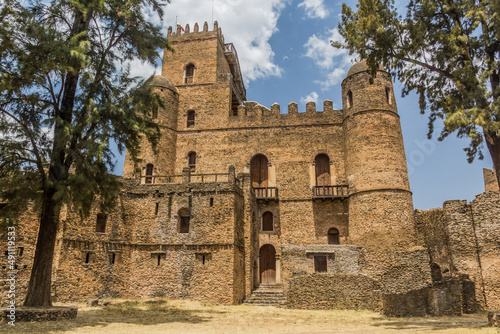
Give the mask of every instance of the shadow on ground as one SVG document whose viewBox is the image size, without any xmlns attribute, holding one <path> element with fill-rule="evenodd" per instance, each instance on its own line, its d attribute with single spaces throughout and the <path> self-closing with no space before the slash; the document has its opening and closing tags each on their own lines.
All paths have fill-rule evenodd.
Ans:
<svg viewBox="0 0 500 334">
<path fill-rule="evenodd" d="M 379 327 L 389 330 L 400 330 L 403 332 L 411 330 L 431 330 L 435 331 L 447 329 L 457 329 L 461 328 L 466 329 L 481 329 L 489 326 L 486 316 L 484 314 L 484 320 L 481 320 L 477 315 L 468 315 L 449 317 L 434 317 L 430 316 L 426 317 L 404 318 L 400 319 L 396 318 L 386 318 L 382 317 L 374 318 L 375 324 L 372 326 Z"/>
<path fill-rule="evenodd" d="M 190 324 L 196 324 L 209 321 L 216 315 L 226 313 L 208 308 L 195 310 L 183 309 L 169 304 L 168 300 L 153 300 L 145 302 L 131 301 L 116 302 L 107 306 L 92 308 L 84 308 L 79 310 L 76 320 L 64 320 L 40 322 L 16 322 L 15 327 L 11 328 L 5 324 L 0 325 L 0 334 L 13 329 L 15 332 L 24 333 L 37 333 L 72 332 L 84 327 L 91 328 L 97 332 L 106 331 L 106 327 L 111 324 L 121 323 L 122 324 L 151 325 L 164 324 L 174 322 L 178 322 Z"/>
</svg>

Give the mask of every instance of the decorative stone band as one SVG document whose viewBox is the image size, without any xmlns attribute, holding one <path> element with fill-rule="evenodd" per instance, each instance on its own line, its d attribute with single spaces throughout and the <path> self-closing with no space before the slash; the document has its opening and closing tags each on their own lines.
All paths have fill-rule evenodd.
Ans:
<svg viewBox="0 0 500 334">
<path fill-rule="evenodd" d="M 363 190 L 352 192 L 350 190 L 349 197 L 353 197 L 352 196 L 364 193 L 377 192 L 383 191 L 398 192 L 405 192 L 410 194 L 411 196 L 412 194 L 413 193 L 409 190 L 401 188 L 377 188 L 375 189 Z"/>
</svg>

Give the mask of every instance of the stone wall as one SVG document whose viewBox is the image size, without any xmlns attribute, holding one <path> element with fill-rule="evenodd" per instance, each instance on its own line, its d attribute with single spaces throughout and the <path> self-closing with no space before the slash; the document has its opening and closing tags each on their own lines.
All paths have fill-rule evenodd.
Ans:
<svg viewBox="0 0 500 334">
<path fill-rule="evenodd" d="M 287 294 L 287 307 L 302 309 L 367 309 L 381 311 L 381 293 L 379 283 L 369 276 L 352 274 L 336 274 L 314 273 L 310 274 L 297 275 L 290 279 L 290 287 Z"/>
<path fill-rule="evenodd" d="M 500 296 L 499 292 L 500 286 L 500 247 L 498 241 L 500 237 L 500 195 L 497 190 L 479 194 L 469 205 L 466 201 L 448 201 L 444 203 L 443 208 L 416 212 L 417 227 L 421 239 L 429 251 L 431 261 L 436 264 L 439 272 L 444 275 L 458 276 L 466 273 L 475 284 L 477 301 L 480 307 L 487 308 L 500 308 Z"/>
<path fill-rule="evenodd" d="M 483 168 L 483 174 L 485 186 L 485 192 L 492 191 L 499 191 L 499 188 L 497 179 L 494 170 L 486 169 L 488 168 Z"/>
</svg>

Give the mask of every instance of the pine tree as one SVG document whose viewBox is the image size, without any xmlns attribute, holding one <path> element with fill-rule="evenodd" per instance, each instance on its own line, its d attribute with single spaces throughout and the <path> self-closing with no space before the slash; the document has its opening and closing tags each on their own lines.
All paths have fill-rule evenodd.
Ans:
<svg viewBox="0 0 500 334">
<path fill-rule="evenodd" d="M 483 158 L 482 143 L 486 142 L 500 187 L 500 15 L 500 2 L 496 0 L 410 0 L 408 4 L 406 18 L 399 17 L 393 0 L 359 0 L 356 13 L 344 3 L 342 9 L 342 20 L 339 26 L 340 33 L 345 39 L 345 43 L 331 42 L 334 47 L 349 49 L 351 53 L 358 53 L 362 59 L 366 59 L 374 76 L 377 62 L 382 64 L 394 74 L 404 85 L 403 96 L 414 90 L 420 96 L 420 111 L 429 113 L 429 139 L 434 131 L 434 122 L 438 119 L 442 119 L 444 124 L 439 140 L 456 131 L 458 137 L 469 137 L 470 145 L 465 149 L 470 163 L 476 157 Z"/>
<path fill-rule="evenodd" d="M 105 211 L 112 207 L 121 183 L 107 172 L 114 167 L 114 155 L 109 143 L 115 141 L 121 153 L 126 148 L 133 156 L 137 155 L 141 138 L 147 138 L 155 146 L 159 138 L 159 128 L 151 119 L 150 112 L 163 104 L 149 84 L 139 84 L 138 78 L 131 77 L 125 63 L 134 59 L 154 64 L 160 50 L 168 45 L 158 26 L 146 21 L 145 11 L 163 17 L 162 7 L 170 0 L 97 0 L 27 1 L 6 0 L 0 9 L 0 200 L 9 204 L 1 210 L 20 213 L 26 208 L 27 203 L 33 203 L 40 208 L 40 226 L 25 306 L 51 306 L 51 275 L 55 244 L 61 206 L 70 204 L 85 216 L 95 201 Z"/>
</svg>

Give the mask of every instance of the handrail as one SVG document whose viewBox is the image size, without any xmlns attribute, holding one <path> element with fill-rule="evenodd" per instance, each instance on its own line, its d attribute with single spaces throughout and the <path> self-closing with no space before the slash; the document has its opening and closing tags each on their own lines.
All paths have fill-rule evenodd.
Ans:
<svg viewBox="0 0 500 334">
<path fill-rule="evenodd" d="M 278 188 L 276 187 L 252 187 L 253 190 L 255 195 L 256 199 L 278 199 Z"/>
<path fill-rule="evenodd" d="M 349 196 L 349 189 L 348 185 L 324 185 L 322 186 L 313 186 L 313 198 L 345 198 Z"/>
<path fill-rule="evenodd" d="M 182 183 L 184 175 L 140 175 L 140 183 L 148 185 L 161 184 L 178 184 Z M 190 174 L 189 178 L 189 182 L 194 183 L 218 183 L 223 182 L 225 183 L 230 182 L 231 174 L 227 173 L 208 173 L 206 174 Z M 234 178 L 236 186 L 240 186 L 240 179 Z"/>
</svg>

